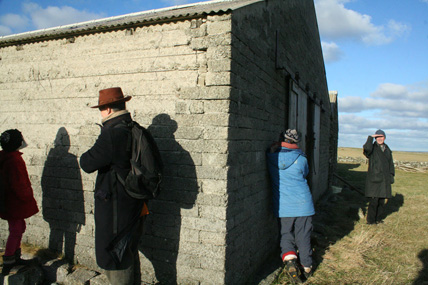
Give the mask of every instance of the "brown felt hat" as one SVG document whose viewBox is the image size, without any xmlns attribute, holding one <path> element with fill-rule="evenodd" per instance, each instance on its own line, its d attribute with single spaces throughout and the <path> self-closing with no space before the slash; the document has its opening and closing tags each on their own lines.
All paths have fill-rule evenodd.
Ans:
<svg viewBox="0 0 428 285">
<path fill-rule="evenodd" d="M 90 107 L 93 108 L 98 108 L 103 106 L 110 105 L 118 103 L 125 102 L 129 101 L 132 97 L 133 96 L 128 96 L 124 97 L 123 93 L 120 87 L 115 87 L 111 88 L 105 89 L 99 91 L 99 96 L 98 105 Z"/>
</svg>

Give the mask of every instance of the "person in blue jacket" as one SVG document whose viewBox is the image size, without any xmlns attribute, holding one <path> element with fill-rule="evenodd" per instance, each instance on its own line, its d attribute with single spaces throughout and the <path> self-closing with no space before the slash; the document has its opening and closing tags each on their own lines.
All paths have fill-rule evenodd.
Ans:
<svg viewBox="0 0 428 285">
<path fill-rule="evenodd" d="M 301 281 L 301 270 L 306 280 L 312 273 L 312 258 L 311 235 L 313 227 L 312 224 L 312 217 L 315 213 L 312 196 L 306 178 L 309 171 L 307 159 L 305 153 L 299 148 L 297 144 L 300 140 L 298 132 L 294 129 L 290 129 L 280 134 L 280 142 L 273 144 L 267 152 L 268 169 L 270 174 L 273 194 L 273 206 L 275 215 L 279 218 L 280 224 L 280 237 L 281 257 L 286 266 L 288 272 L 294 281 Z"/>
</svg>

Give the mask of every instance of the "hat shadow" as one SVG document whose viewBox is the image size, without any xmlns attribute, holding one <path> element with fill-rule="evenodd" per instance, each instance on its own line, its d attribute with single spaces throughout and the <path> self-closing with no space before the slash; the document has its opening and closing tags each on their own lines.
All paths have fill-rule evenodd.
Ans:
<svg viewBox="0 0 428 285">
<path fill-rule="evenodd" d="M 71 262 L 75 261 L 75 253 L 76 237 L 82 225 L 85 225 L 85 214 L 84 199 L 81 174 L 77 156 L 69 152 L 71 144 L 69 134 L 65 128 L 61 127 L 58 131 L 52 148 L 50 149 L 45 163 L 41 180 L 42 194 L 42 212 L 44 220 L 48 222 L 50 230 L 49 235 L 49 249 L 59 253 L 64 253 L 66 259 Z"/>
<path fill-rule="evenodd" d="M 149 201 L 149 208 L 150 214 L 146 217 L 144 233 L 142 239 L 140 250 L 150 261 L 154 269 L 157 282 L 161 284 L 177 284 L 177 258 L 180 245 L 180 238 L 189 234 L 182 233 L 182 218 L 186 216 L 192 211 L 182 211 L 193 208 L 199 191 L 194 161 L 188 151 L 182 147 L 180 143 L 175 139 L 175 134 L 179 127 L 176 121 L 172 119 L 168 114 L 160 114 L 153 118 L 151 125 L 148 128 L 158 145 L 164 165 L 164 176 L 160 194 L 156 199 Z M 150 272 L 143 272 L 142 277 L 150 275 Z"/>
</svg>

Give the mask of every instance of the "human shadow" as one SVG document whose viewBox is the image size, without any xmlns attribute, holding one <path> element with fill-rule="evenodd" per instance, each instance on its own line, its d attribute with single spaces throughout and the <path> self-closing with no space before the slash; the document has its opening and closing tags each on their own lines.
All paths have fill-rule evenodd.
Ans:
<svg viewBox="0 0 428 285">
<path fill-rule="evenodd" d="M 418 276 L 414 281 L 412 284 L 416 285 L 423 284 L 428 284 L 428 249 L 423 249 L 418 255 L 418 257 L 421 261 L 423 265 L 423 267 Z"/>
<path fill-rule="evenodd" d="M 77 232 L 80 231 L 81 226 L 85 224 L 85 220 L 84 199 L 82 187 L 82 181 L 77 157 L 69 152 L 70 146 L 70 138 L 66 129 L 62 126 L 58 131 L 54 143 L 54 147 L 50 149 L 44 167 L 41 181 L 43 201 L 42 202 L 42 211 L 44 220 L 49 223 L 50 230 L 49 237 L 49 249 L 53 250 L 60 253 L 64 253 L 65 258 L 71 262 L 75 262 L 75 249 Z"/>
<path fill-rule="evenodd" d="M 325 199 L 321 199 L 316 206 L 316 213 L 314 219 L 313 245 L 315 248 L 314 255 L 315 267 L 319 265 L 322 261 L 327 248 L 349 234 L 354 229 L 356 221 L 363 220 L 364 224 L 367 206 L 369 199 L 360 192 L 351 188 L 355 187 L 363 191 L 364 190 L 367 171 L 355 171 L 361 164 L 346 164 L 340 163 L 337 168 L 337 173 L 340 177 L 344 178 L 346 182 L 338 180 L 334 183 L 342 188 L 341 192 L 329 196 Z M 404 198 L 402 194 L 396 193 L 386 204 L 381 218 L 384 219 L 389 215 L 398 211 L 404 203 Z"/>
<path fill-rule="evenodd" d="M 395 212 L 398 212 L 401 207 L 403 206 L 404 202 L 404 197 L 402 194 L 398 193 L 396 193 L 392 198 L 388 199 L 384 207 L 383 213 L 380 215 L 380 219 L 383 220 L 388 216 Z"/>
<path fill-rule="evenodd" d="M 325 254 L 328 247 L 340 240 L 347 235 L 354 229 L 356 222 L 364 218 L 366 210 L 367 198 L 362 194 L 364 189 L 365 180 L 367 175 L 366 171 L 356 171 L 360 164 L 349 163 L 351 164 L 341 163 L 337 166 L 335 175 L 342 179 L 334 179 L 333 185 L 342 190 L 338 193 L 334 193 L 330 192 L 319 200 L 315 205 L 316 213 L 313 219 L 314 229 L 312 235 L 312 245 L 315 249 L 313 254 L 314 264 L 314 269 L 322 263 Z"/>
<path fill-rule="evenodd" d="M 149 202 L 149 209 L 150 213 L 147 217 L 144 227 L 144 233 L 141 240 L 140 250 L 150 261 L 155 271 L 157 281 L 161 284 L 177 284 L 177 259 L 180 242 L 180 237 L 187 236 L 191 239 L 191 233 L 182 233 L 182 220 L 183 216 L 187 217 L 197 214 L 197 211 L 188 211 L 183 215 L 183 209 L 193 209 L 198 192 L 198 187 L 195 166 L 194 162 L 189 152 L 184 149 L 176 139 L 174 134 L 178 128 L 177 122 L 172 119 L 166 114 L 160 114 L 155 117 L 148 129 L 156 140 L 161 154 L 164 166 L 164 173 L 160 196 Z"/>
<path fill-rule="evenodd" d="M 362 193 L 364 193 L 365 183 L 367 175 L 367 171 L 356 171 L 355 169 L 359 168 L 362 165 L 358 163 L 342 163 L 338 164 L 337 169 L 335 175 L 337 175 L 336 178 L 340 177 L 344 179 L 348 184 L 343 184 L 343 181 L 338 182 L 339 185 L 345 185 L 351 189 L 352 190 L 356 190 L 352 188 L 354 187 L 356 188 Z"/>
</svg>

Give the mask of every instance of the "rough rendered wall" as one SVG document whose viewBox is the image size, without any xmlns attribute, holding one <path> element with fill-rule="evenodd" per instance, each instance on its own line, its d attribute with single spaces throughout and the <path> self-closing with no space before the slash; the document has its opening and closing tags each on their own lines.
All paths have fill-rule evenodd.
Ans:
<svg viewBox="0 0 428 285">
<path fill-rule="evenodd" d="M 24 154 L 36 198 L 41 211 L 28 220 L 24 241 L 30 243 L 63 251 L 79 263 L 95 268 L 94 245 L 93 193 L 95 174 L 86 174 L 79 169 L 78 159 L 94 142 L 99 133 L 100 116 L 98 110 L 87 107 L 97 103 L 98 90 L 121 85 L 125 94 L 134 96 L 127 106 L 135 120 L 152 131 L 159 146 L 166 165 L 166 176 L 160 198 L 149 205 L 151 212 L 148 218 L 146 232 L 142 240 L 142 268 L 145 281 L 150 282 L 155 280 L 194 284 L 224 283 L 224 259 L 226 247 L 226 198 L 228 115 L 230 87 L 224 46 L 230 44 L 230 21 L 217 21 L 217 15 L 205 19 L 197 19 L 73 37 L 5 47 L 0 49 L 0 132 L 13 127 L 20 129 L 29 145 Z M 3 245 L 7 236 L 7 223 L 0 221 L 0 233 Z"/>
<path fill-rule="evenodd" d="M 298 70 L 301 75 L 301 88 L 304 89 L 307 82 L 324 100 L 328 100 L 325 75 L 313 3 L 309 0 L 274 0 L 255 4 L 244 10 L 233 12 L 232 41 L 232 76 L 231 113 L 229 137 L 229 150 L 230 148 L 228 185 L 229 193 L 229 201 L 227 209 L 227 220 L 228 224 L 226 262 L 226 284 L 241 284 L 250 278 L 266 261 L 269 256 L 279 257 L 277 224 L 272 212 L 271 203 L 271 193 L 265 158 L 265 151 L 273 141 L 277 141 L 279 132 L 286 128 L 285 122 L 288 115 L 287 95 L 289 87 L 287 73 L 293 76 Z M 323 132 L 328 129 L 329 115 L 328 111 L 321 114 L 321 133 L 322 137 L 321 148 L 322 166 L 328 159 L 328 133 Z M 283 49 L 287 47 L 287 56 L 280 58 L 281 64 L 287 67 L 287 71 L 276 69 L 276 35 L 278 30 L 281 34 L 278 46 Z M 327 187 L 327 179 L 320 179 L 320 185 L 315 194 L 319 196 Z"/>
</svg>

